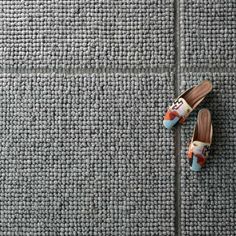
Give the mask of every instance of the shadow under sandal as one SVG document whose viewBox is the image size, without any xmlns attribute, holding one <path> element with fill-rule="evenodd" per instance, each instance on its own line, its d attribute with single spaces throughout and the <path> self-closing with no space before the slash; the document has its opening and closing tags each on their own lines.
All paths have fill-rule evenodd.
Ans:
<svg viewBox="0 0 236 236">
<path fill-rule="evenodd" d="M 203 166 L 204 168 L 206 161 L 206 157 L 207 159 L 208 155 L 212 141 L 213 130 L 210 111 L 207 109 L 203 109 L 198 112 L 197 122 L 195 126 L 194 132 L 189 148 L 188 152 L 188 156 L 190 167 L 191 170 L 196 171 L 200 171 Z"/>
<path fill-rule="evenodd" d="M 163 123 L 166 128 L 169 129 L 171 128 L 179 122 L 179 123 L 183 124 L 189 115 L 203 100 L 206 96 L 212 89 L 212 85 L 210 81 L 206 80 L 204 81 L 203 81 L 198 85 L 191 88 L 187 90 L 179 96 L 169 108 L 164 117 L 164 119 Z"/>
</svg>

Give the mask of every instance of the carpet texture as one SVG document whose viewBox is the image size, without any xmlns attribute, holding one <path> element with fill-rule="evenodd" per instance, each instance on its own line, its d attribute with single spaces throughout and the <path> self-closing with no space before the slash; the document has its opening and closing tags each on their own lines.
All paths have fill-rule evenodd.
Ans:
<svg viewBox="0 0 236 236">
<path fill-rule="evenodd" d="M 2 0 L 0 6 L 0 235 L 33 236 L 54 235 L 105 236 L 208 235 L 233 236 L 236 231 L 235 191 L 236 179 L 235 153 L 236 137 L 235 115 L 236 71 L 236 2 L 232 0 L 47 0 Z M 185 153 L 187 142 L 191 137 L 197 112 L 193 112 L 186 124 L 180 129 L 169 131 L 163 127 L 162 120 L 167 107 L 172 103 L 180 88 L 185 89 L 204 79 L 212 79 L 214 91 L 203 105 L 211 109 L 214 123 L 214 141 L 212 151 L 206 167 L 201 173 L 190 172 Z"/>
<path fill-rule="evenodd" d="M 173 0 L 158 1 L 148 0 L 129 1 L 119 0 L 106 1 L 96 0 L 83 1 L 65 0 L 60 1 L 50 0 L 28 0 L 26 1 L 3 1 L 2 5 L 1 18 L 2 23 L 1 30 L 2 39 L 0 60 L 3 67 L 26 68 L 65 68 L 69 67 L 90 68 L 128 68 L 166 66 L 173 65 L 174 61 L 173 28 Z"/>
<path fill-rule="evenodd" d="M 180 0 L 180 4 L 181 40 L 180 42 L 181 46 L 181 66 L 194 68 L 203 66 L 204 67 L 235 67 L 236 63 L 236 26 L 235 28 L 236 20 L 236 0 Z"/>
<path fill-rule="evenodd" d="M 236 124 L 235 120 L 236 108 L 236 82 L 235 73 L 181 73 L 182 85 L 183 90 L 196 84 L 205 79 L 211 80 L 213 84 L 213 91 L 202 105 L 201 107 L 206 107 L 212 112 L 213 132 L 213 144 L 205 168 L 199 173 L 193 173 L 190 169 L 186 155 L 187 149 L 187 142 L 191 139 L 197 115 L 197 112 L 200 108 L 192 114 L 187 123 L 183 126 L 181 138 L 182 139 L 181 186 L 181 195 L 182 235 L 190 236 L 191 235 L 235 235 L 236 230 L 235 209 L 235 204 L 236 164 L 235 160 L 236 146 Z"/>
<path fill-rule="evenodd" d="M 156 231 L 163 235 L 174 235 L 174 150 L 173 135 L 162 127 L 162 121 L 163 111 L 167 105 L 167 100 L 173 99 L 173 75 L 166 74 L 142 74 L 138 75 L 124 74 L 78 75 L 73 76 L 29 74 L 23 75 L 5 74 L 0 77 L 0 134 L 1 152 L 0 167 L 1 194 L 0 203 L 1 207 L 0 222 L 1 235 L 156 235 Z"/>
</svg>

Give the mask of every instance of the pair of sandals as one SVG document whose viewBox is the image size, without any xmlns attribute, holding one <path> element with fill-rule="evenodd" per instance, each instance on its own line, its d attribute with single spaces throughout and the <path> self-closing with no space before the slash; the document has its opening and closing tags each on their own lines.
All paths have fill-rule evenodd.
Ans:
<svg viewBox="0 0 236 236">
<path fill-rule="evenodd" d="M 188 157 L 190 165 L 191 170 L 196 171 L 200 171 L 203 166 L 204 168 L 212 142 L 213 129 L 212 125 L 211 114 L 209 110 L 204 108 L 199 111 L 196 124 L 194 130 L 192 138 L 190 144 L 188 152 Z M 198 85 L 191 88 L 187 90 L 178 97 L 174 102 L 168 109 L 164 117 L 163 123 L 166 128 L 170 129 L 178 123 L 183 124 L 191 112 L 203 101 L 207 94 L 211 92 L 212 88 L 212 85 L 210 81 L 205 80 Z"/>
</svg>

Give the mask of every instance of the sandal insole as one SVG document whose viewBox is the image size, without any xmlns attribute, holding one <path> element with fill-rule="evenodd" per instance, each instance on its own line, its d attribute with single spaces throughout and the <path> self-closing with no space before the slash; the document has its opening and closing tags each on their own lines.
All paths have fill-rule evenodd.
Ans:
<svg viewBox="0 0 236 236">
<path fill-rule="evenodd" d="M 211 114 L 209 110 L 207 109 L 203 109 L 199 111 L 197 119 L 197 127 L 195 140 L 207 143 L 210 143 L 211 141 Z"/>
<path fill-rule="evenodd" d="M 186 101 L 191 107 L 195 107 L 194 106 L 197 102 L 208 94 L 212 89 L 212 83 L 210 81 L 206 80 L 205 80 L 185 94 L 183 97 Z"/>
</svg>

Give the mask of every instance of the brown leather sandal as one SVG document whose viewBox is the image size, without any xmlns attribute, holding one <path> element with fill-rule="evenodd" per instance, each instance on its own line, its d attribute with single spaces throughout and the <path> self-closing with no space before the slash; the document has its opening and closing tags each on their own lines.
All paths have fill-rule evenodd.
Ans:
<svg viewBox="0 0 236 236">
<path fill-rule="evenodd" d="M 187 90 L 179 96 L 169 108 L 165 115 L 163 123 L 165 127 L 169 129 L 171 128 L 179 122 L 179 123 L 183 124 L 189 115 L 203 100 L 209 92 L 211 92 L 212 88 L 212 84 L 210 81 L 206 80 L 204 81 L 203 81 L 198 85 L 191 88 Z"/>
<path fill-rule="evenodd" d="M 206 157 L 207 159 L 210 148 L 210 146 L 212 142 L 213 130 L 210 111 L 207 109 L 203 109 L 199 111 L 192 139 L 189 148 L 188 153 L 188 157 L 190 165 L 191 170 L 196 171 L 200 171 L 203 166 L 205 166 L 206 161 Z"/>
</svg>

